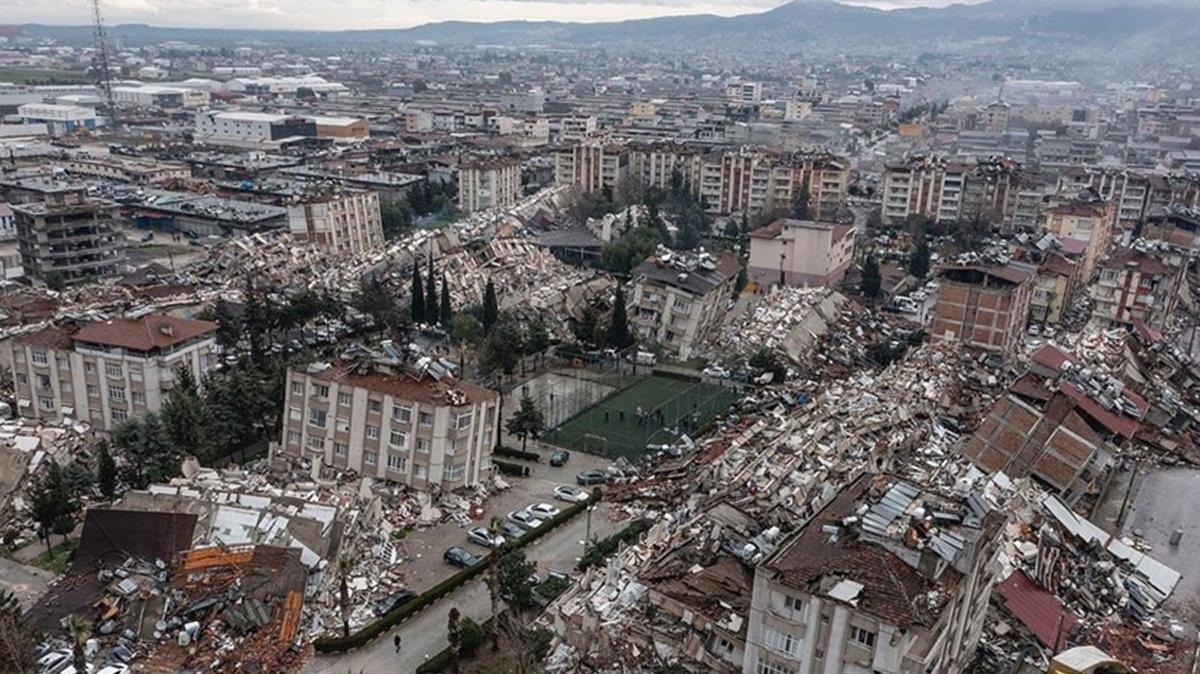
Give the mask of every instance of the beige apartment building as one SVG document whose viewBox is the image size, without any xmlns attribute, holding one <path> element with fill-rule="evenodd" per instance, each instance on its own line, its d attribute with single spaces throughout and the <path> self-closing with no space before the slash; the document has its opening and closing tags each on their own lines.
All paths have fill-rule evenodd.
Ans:
<svg viewBox="0 0 1200 674">
<path fill-rule="evenodd" d="M 287 206 L 288 229 L 297 240 L 311 243 L 330 252 L 345 254 L 356 254 L 364 252 L 382 243 L 384 239 L 379 198 L 377 191 L 340 189 L 328 193 L 305 198 L 302 203 L 295 203 Z"/>
<path fill-rule="evenodd" d="M 494 208 L 507 208 L 513 206 L 521 197 L 521 166 L 518 160 L 510 158 L 488 160 L 470 161 L 460 164 L 458 195 L 459 209 L 467 213 Z"/>
<path fill-rule="evenodd" d="M 750 280 L 760 285 L 782 284 L 792 286 L 834 286 L 840 283 L 852 261 L 854 250 L 854 226 L 792 219 L 780 219 L 751 233 L 747 272 Z"/>
<path fill-rule="evenodd" d="M 847 487 L 756 568 L 742 670 L 743 674 L 955 674 L 966 672 L 982 630 L 995 577 L 997 539 L 1004 518 L 993 512 L 980 512 L 976 503 L 926 492 L 910 483 L 866 474 Z"/>
<path fill-rule="evenodd" d="M 580 187 L 584 192 L 596 192 L 607 186 L 614 190 L 628 175 L 629 155 L 623 146 L 599 141 L 590 141 L 560 149 L 555 153 L 555 182 L 559 185 L 572 185 Z"/>
<path fill-rule="evenodd" d="M 453 489 L 475 485 L 489 474 L 499 401 L 497 393 L 472 384 L 375 361 L 348 361 L 331 364 L 314 364 L 289 371 L 280 452 L 295 457 L 307 457 L 341 470 L 354 470 L 362 475 L 401 483 L 416 489 Z"/>
<path fill-rule="evenodd" d="M 1180 291 L 1185 282 L 1186 266 L 1177 264 L 1171 264 L 1167 255 L 1151 249 L 1117 248 L 1099 262 L 1099 273 L 1096 282 L 1087 289 L 1093 303 L 1091 315 L 1099 324 L 1111 327 L 1128 326 L 1140 321 L 1157 330 L 1165 330 L 1178 302 Z"/>
<path fill-rule="evenodd" d="M 1113 241 L 1113 228 L 1116 218 L 1115 203 L 1108 200 L 1081 195 L 1072 195 L 1065 198 L 1056 198 L 1057 203 L 1043 209 L 1041 226 L 1044 232 L 1053 234 L 1061 240 L 1079 242 L 1084 248 L 1079 269 L 1080 281 L 1086 285 L 1094 275 L 1097 263 Z"/>
<path fill-rule="evenodd" d="M 54 326 L 14 338 L 7 345 L 9 359 L 12 365 L 18 412 L 22 417 L 48 420 L 77 419 L 90 422 L 97 430 L 109 432 L 128 419 L 160 411 L 175 380 L 177 367 L 188 366 L 199 383 L 211 365 L 217 325 L 211 322 L 178 318 L 164 315 L 150 315 L 132 319 L 115 319 L 90 323 L 80 326 Z"/>
<path fill-rule="evenodd" d="M 629 313 L 633 327 L 645 345 L 655 345 L 684 359 L 690 358 L 697 343 L 719 324 L 731 297 L 739 266 L 735 257 L 725 252 L 714 258 L 706 253 L 691 258 L 674 252 L 670 258 L 660 254 L 652 256 L 632 270 L 633 292 L 629 302 Z"/>
</svg>

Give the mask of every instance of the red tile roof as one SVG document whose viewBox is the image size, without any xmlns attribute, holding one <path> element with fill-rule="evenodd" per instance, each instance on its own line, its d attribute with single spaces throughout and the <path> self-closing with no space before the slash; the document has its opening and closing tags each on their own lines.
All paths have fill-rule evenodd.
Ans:
<svg viewBox="0 0 1200 674">
<path fill-rule="evenodd" d="M 1138 428 L 1138 420 L 1132 417 L 1116 413 L 1107 409 L 1070 383 L 1062 382 L 1059 390 L 1073 400 L 1079 409 L 1095 420 L 1111 432 L 1132 439 Z M 1137 401 L 1144 403 L 1146 401 L 1131 396 L 1132 401 L 1141 408 Z"/>
<path fill-rule="evenodd" d="M 152 315 L 136 319 L 116 319 L 88 324 L 79 329 L 72 338 L 76 341 L 145 351 L 170 347 L 217 330 L 217 324 L 206 321 L 184 319 L 162 315 Z"/>
<path fill-rule="evenodd" d="M 1067 637 L 1078 620 L 1077 616 L 1065 608 L 1059 599 L 1036 585 L 1023 571 L 1017 570 L 997 587 L 997 592 L 1001 597 L 1006 608 L 1045 645 L 1056 651 L 1066 644 Z"/>
<path fill-rule="evenodd" d="M 407 374 L 392 374 L 381 372 L 355 373 L 350 363 L 337 363 L 322 371 L 308 373 L 314 378 L 375 391 L 403 400 L 434 405 L 448 405 L 447 396 L 448 391 L 457 391 L 466 396 L 469 404 L 494 400 L 499 396 L 496 392 L 468 382 L 461 381 L 448 377 L 438 381 L 428 377 L 417 378 Z"/>
</svg>

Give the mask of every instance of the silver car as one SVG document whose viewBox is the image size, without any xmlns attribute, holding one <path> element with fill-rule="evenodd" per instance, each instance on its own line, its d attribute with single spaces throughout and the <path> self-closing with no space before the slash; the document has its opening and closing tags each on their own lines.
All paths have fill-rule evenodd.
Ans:
<svg viewBox="0 0 1200 674">
<path fill-rule="evenodd" d="M 479 526 L 469 530 L 467 536 L 469 541 L 488 548 L 502 547 L 505 543 L 505 538 L 501 535 L 493 535 L 487 527 Z"/>
</svg>

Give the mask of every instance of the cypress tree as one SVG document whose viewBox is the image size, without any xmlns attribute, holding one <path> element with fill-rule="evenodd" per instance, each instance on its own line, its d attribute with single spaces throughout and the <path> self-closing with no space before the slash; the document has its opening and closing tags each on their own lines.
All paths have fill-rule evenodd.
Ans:
<svg viewBox="0 0 1200 674">
<path fill-rule="evenodd" d="M 430 325 L 436 325 L 439 321 L 439 307 L 436 277 L 435 275 L 433 257 L 431 256 L 428 263 L 428 270 L 426 279 L 425 302 L 425 313 L 424 322 Z"/>
<path fill-rule="evenodd" d="M 499 316 L 498 301 L 493 281 L 490 278 L 487 283 L 483 302 L 482 321 L 485 333 L 489 333 L 497 321 Z"/>
<path fill-rule="evenodd" d="M 423 295 L 424 289 L 418 265 L 414 262 L 412 274 L 411 305 L 411 316 L 414 323 L 422 323 L 425 319 L 425 304 Z"/>
<path fill-rule="evenodd" d="M 453 316 L 450 297 L 447 280 L 443 272 L 441 283 L 440 312 L 440 320 L 443 328 L 449 330 L 452 322 Z"/>
<path fill-rule="evenodd" d="M 615 349 L 624 349 L 633 345 L 634 340 L 629 328 L 624 291 L 623 288 L 618 287 L 614 301 L 614 306 L 606 336 L 606 341 L 608 346 Z"/>
</svg>

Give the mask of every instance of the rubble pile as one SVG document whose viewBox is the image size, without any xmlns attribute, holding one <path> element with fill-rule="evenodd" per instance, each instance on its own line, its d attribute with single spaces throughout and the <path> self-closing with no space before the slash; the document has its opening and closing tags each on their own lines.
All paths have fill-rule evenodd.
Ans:
<svg viewBox="0 0 1200 674">
<path fill-rule="evenodd" d="M 30 419 L 17 419 L 0 422 L 0 521 L 4 522 L 0 530 L 0 537 L 16 548 L 38 541 L 36 526 L 26 510 L 26 493 L 32 478 L 42 466 L 52 460 L 69 471 L 76 460 L 83 465 L 90 465 L 92 453 L 99 445 L 99 439 L 88 423 L 80 421 L 60 422 L 46 422 Z M 84 505 L 89 505 L 89 497 L 84 494 Z M 8 408 L 7 403 L 0 403 L 3 408 Z"/>
<path fill-rule="evenodd" d="M 831 325 L 839 320 L 847 299 L 835 291 L 824 288 L 777 287 L 759 301 L 752 310 L 747 310 L 739 319 L 721 328 L 713 338 L 710 352 L 715 359 L 722 360 L 732 355 L 750 356 L 762 347 L 786 354 L 794 362 L 800 362 L 818 338 L 828 333 Z"/>
</svg>

